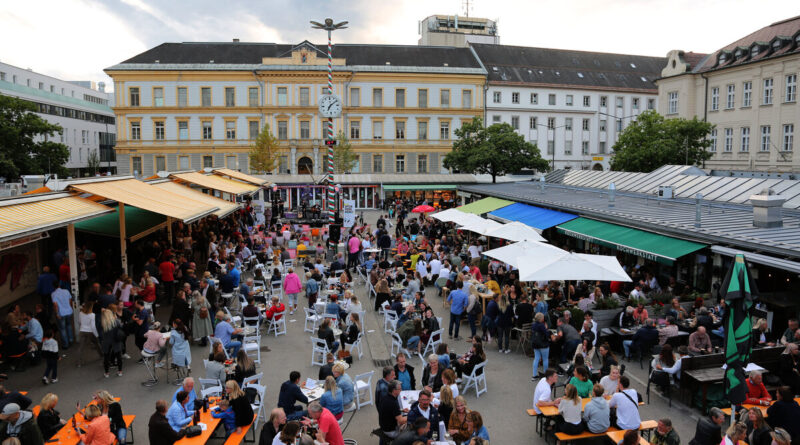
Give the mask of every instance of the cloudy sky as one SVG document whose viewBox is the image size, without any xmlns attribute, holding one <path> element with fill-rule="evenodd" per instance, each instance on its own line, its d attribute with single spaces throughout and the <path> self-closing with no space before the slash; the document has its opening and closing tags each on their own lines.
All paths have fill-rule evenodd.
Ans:
<svg viewBox="0 0 800 445">
<path fill-rule="evenodd" d="M 334 42 L 416 44 L 418 39 L 418 21 L 430 15 L 463 13 L 465 0 L 107 0 L 1 0 L 0 5 L 0 61 L 69 80 L 109 80 L 101 70 L 166 41 L 228 41 L 233 38 L 249 41 L 295 43 L 307 39 L 313 42 L 324 42 L 324 31 L 310 30 L 308 21 L 329 17 L 350 22 L 350 29 L 335 32 Z M 473 0 L 470 15 L 498 19 L 501 42 L 507 44 L 663 56 L 671 49 L 710 52 L 773 22 L 800 15 L 800 4 L 794 0 Z"/>
</svg>

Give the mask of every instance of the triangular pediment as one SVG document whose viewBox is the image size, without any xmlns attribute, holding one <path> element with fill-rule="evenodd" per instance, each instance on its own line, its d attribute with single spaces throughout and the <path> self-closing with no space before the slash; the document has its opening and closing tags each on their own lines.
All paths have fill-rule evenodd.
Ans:
<svg viewBox="0 0 800 445">
<path fill-rule="evenodd" d="M 305 40 L 300 43 L 293 46 L 290 50 L 283 53 L 276 57 L 264 57 L 261 62 L 265 65 L 303 65 L 314 66 L 327 65 L 327 52 L 308 41 Z M 332 58 L 333 65 L 345 65 L 345 58 Z"/>
</svg>

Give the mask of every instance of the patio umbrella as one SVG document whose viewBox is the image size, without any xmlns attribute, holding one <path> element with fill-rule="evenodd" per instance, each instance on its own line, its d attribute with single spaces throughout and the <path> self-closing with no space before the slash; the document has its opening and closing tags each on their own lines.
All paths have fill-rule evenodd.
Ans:
<svg viewBox="0 0 800 445">
<path fill-rule="evenodd" d="M 435 213 L 430 216 L 439 220 L 443 222 L 448 222 L 459 223 L 459 221 L 463 221 L 466 214 L 465 212 L 462 212 L 454 208 L 449 209 L 445 210 Z"/>
<path fill-rule="evenodd" d="M 520 281 L 579 280 L 619 281 L 626 282 L 632 281 L 622 268 L 615 256 L 580 254 L 562 251 L 566 254 L 534 255 L 526 255 L 518 259 L 520 274 Z"/>
<path fill-rule="evenodd" d="M 498 228 L 503 226 L 501 224 L 495 221 L 477 217 L 478 219 L 473 220 L 468 222 L 461 227 L 461 229 L 469 231 L 483 235 L 487 235 L 487 233 Z"/>
<path fill-rule="evenodd" d="M 546 242 L 546 239 L 541 236 L 540 231 L 526 224 L 516 221 L 514 221 L 503 225 L 493 230 L 486 234 L 487 236 L 514 241 L 519 241 L 530 240 L 542 242 Z"/>
<path fill-rule="evenodd" d="M 531 240 L 527 240 L 510 244 L 505 246 L 487 251 L 482 254 L 496 259 L 513 267 L 519 268 L 519 260 L 529 256 L 557 256 L 569 254 L 568 252 L 548 244 L 543 243 Z"/>
<path fill-rule="evenodd" d="M 722 286 L 727 307 L 723 325 L 725 329 L 725 348 L 726 366 L 724 378 L 725 395 L 734 407 L 745 401 L 748 389 L 745 380 L 744 367 L 748 364 L 752 349 L 751 336 L 752 329 L 751 316 L 753 301 L 756 297 L 757 289 L 742 254 L 737 254 L 734 259 L 734 263 L 728 271 Z"/>
<path fill-rule="evenodd" d="M 428 205 L 420 205 L 418 206 L 417 206 L 412 209 L 412 213 L 429 213 L 434 212 L 437 210 L 433 207 Z"/>
</svg>

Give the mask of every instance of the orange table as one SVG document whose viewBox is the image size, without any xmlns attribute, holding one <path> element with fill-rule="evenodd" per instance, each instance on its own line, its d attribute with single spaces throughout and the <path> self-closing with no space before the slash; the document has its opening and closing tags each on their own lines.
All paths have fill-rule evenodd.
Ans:
<svg viewBox="0 0 800 445">
<path fill-rule="evenodd" d="M 175 442 L 175 444 L 186 445 L 196 445 L 205 444 L 213 434 L 219 425 L 221 419 L 212 418 L 211 406 L 207 412 L 200 411 L 200 422 L 205 424 L 208 427 L 199 435 L 191 438 L 185 437 Z"/>
<path fill-rule="evenodd" d="M 558 415 L 558 406 L 540 406 L 539 408 L 543 415 L 549 417 Z M 592 398 L 582 398 L 582 405 L 581 410 L 582 412 L 591 399 Z M 603 397 L 607 400 L 610 400 L 612 398 L 609 396 Z M 644 402 L 639 403 L 640 406 L 644 405 Z"/>
<path fill-rule="evenodd" d="M 605 434 L 616 444 L 623 440 L 624 434 L 628 431 L 624 430 L 618 430 L 616 431 L 610 431 Z M 640 436 L 639 439 L 639 445 L 651 445 L 645 438 Z"/>
</svg>

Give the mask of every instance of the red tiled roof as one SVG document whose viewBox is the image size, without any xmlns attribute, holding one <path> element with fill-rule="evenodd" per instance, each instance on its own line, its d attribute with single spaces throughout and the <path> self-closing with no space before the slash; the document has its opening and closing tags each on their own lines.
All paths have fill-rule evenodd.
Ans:
<svg viewBox="0 0 800 445">
<path fill-rule="evenodd" d="M 708 54 L 699 53 L 691 52 L 687 52 L 689 53 L 684 53 L 683 58 L 685 62 L 689 64 L 690 69 L 694 68 L 697 64 L 705 58 Z"/>
</svg>

